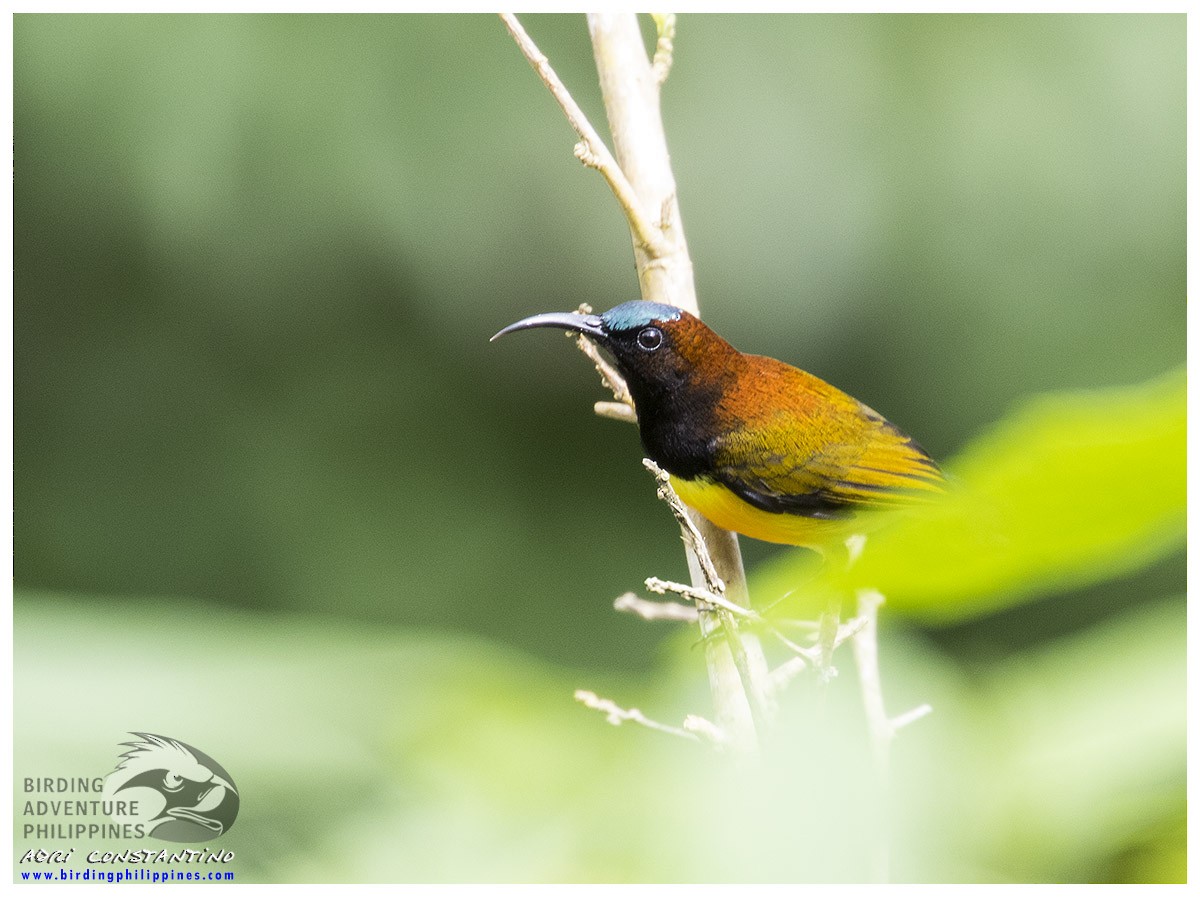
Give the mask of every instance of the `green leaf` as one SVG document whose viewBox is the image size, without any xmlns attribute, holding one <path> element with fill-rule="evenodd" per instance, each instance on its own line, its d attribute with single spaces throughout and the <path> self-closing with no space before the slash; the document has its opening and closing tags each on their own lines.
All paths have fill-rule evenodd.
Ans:
<svg viewBox="0 0 1200 900">
<path fill-rule="evenodd" d="M 1039 596 L 1102 581 L 1139 569 L 1182 547 L 1186 533 L 1186 377 L 1179 369 L 1149 383 L 1131 387 L 1040 396 L 1026 402 L 946 466 L 955 486 L 944 502 L 898 521 L 870 536 L 863 558 L 846 574 L 826 566 L 814 577 L 811 559 L 791 557 L 759 574 L 756 588 L 758 597 L 780 596 L 799 585 L 810 602 L 827 591 L 874 587 L 887 595 L 889 608 L 943 621 L 965 619 Z"/>
</svg>

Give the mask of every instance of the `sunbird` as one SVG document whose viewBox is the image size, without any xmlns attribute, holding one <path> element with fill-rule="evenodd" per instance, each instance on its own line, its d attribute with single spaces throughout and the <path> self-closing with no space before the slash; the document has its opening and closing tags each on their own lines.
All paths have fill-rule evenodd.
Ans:
<svg viewBox="0 0 1200 900">
<path fill-rule="evenodd" d="M 920 445 L 868 406 L 813 375 L 771 357 L 741 353 L 688 311 L 657 302 L 631 301 L 600 314 L 548 313 L 530 316 L 504 328 L 491 339 L 529 328 L 556 328 L 585 335 L 610 354 L 626 382 L 636 410 L 641 441 L 646 454 L 670 475 L 671 484 L 682 501 L 721 528 L 765 541 L 827 551 L 865 528 L 864 514 L 932 498 L 946 489 L 943 472 Z"/>
</svg>

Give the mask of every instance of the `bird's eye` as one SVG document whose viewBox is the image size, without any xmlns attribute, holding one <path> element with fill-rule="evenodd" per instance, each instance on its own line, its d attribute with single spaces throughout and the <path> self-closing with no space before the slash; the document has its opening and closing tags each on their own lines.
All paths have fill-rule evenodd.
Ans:
<svg viewBox="0 0 1200 900">
<path fill-rule="evenodd" d="M 643 350 L 650 351 L 657 349 L 662 345 L 663 337 L 661 330 L 653 326 L 642 329 L 637 336 L 637 343 Z"/>
<path fill-rule="evenodd" d="M 182 787 L 183 783 L 182 777 L 172 772 L 168 772 L 163 779 L 164 788 L 169 791 L 177 791 Z"/>
</svg>

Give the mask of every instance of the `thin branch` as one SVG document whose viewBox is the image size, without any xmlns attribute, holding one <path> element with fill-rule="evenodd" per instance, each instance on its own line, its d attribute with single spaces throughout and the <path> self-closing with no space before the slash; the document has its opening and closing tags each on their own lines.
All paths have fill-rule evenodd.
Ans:
<svg viewBox="0 0 1200 900">
<path fill-rule="evenodd" d="M 933 708 L 930 704 L 926 703 L 920 705 L 909 711 L 892 718 L 890 721 L 891 728 L 893 735 L 901 729 L 930 714 L 933 712 Z"/>
<path fill-rule="evenodd" d="M 693 741 L 702 741 L 701 735 L 696 730 L 677 727 L 651 720 L 636 708 L 626 710 L 619 706 L 612 700 L 600 697 L 593 692 L 581 689 L 575 691 L 574 699 L 589 708 L 604 713 L 608 722 L 616 727 L 627 721 L 636 723 L 644 727 Z"/>
<path fill-rule="evenodd" d="M 819 668 L 821 664 L 821 654 L 819 646 L 809 647 L 804 647 L 792 641 L 776 628 L 770 627 L 770 631 L 780 642 L 796 656 L 815 668 Z"/>
<path fill-rule="evenodd" d="M 588 28 L 615 155 L 645 209 L 658 210 L 663 246 L 651 253 L 636 237 L 632 245 L 642 298 L 669 303 L 699 316 L 692 265 L 686 242 L 661 114 L 660 88 L 653 75 L 636 16 L 631 13 L 589 13 Z M 705 640 L 705 655 L 716 725 L 738 752 L 754 755 L 763 732 L 754 709 L 764 710 L 771 701 L 766 692 L 767 664 L 757 635 L 747 634 L 736 652 L 732 641 Z M 737 536 L 721 529 L 695 513 L 692 523 L 702 536 L 709 564 L 723 580 L 726 589 L 718 592 L 745 608 L 751 606 Z M 695 586 L 712 585 L 697 551 L 689 544 L 687 550 L 689 576 Z M 706 640 L 725 625 L 713 609 L 700 609 L 699 631 Z"/>
<path fill-rule="evenodd" d="M 880 592 L 870 589 L 857 591 L 858 618 L 865 623 L 854 635 L 852 639 L 863 704 L 883 808 L 875 837 L 874 860 L 877 881 L 887 882 L 890 864 L 889 832 L 884 824 L 888 819 L 888 808 L 890 801 L 890 745 L 898 730 L 931 713 L 933 708 L 928 704 L 923 704 L 894 718 L 887 717 L 883 696 L 879 665 L 877 631 L 878 609 L 886 600 Z"/>
<path fill-rule="evenodd" d="M 819 643 L 806 647 L 791 640 L 780 630 L 779 625 L 784 624 L 802 627 L 814 634 L 818 633 L 820 626 L 818 622 L 795 620 L 786 620 L 769 623 L 768 631 L 795 655 L 769 673 L 771 695 L 778 696 L 786 686 L 805 669 L 810 667 L 822 671 L 822 649 Z M 866 624 L 866 620 L 860 616 L 839 626 L 831 648 L 835 649 L 856 635 Z"/>
<path fill-rule="evenodd" d="M 595 168 L 604 176 L 616 198 L 625 212 L 637 240 L 656 257 L 664 255 L 666 250 L 661 234 L 644 210 L 633 187 L 616 160 L 538 47 L 512 13 L 499 13 L 500 17 L 519 48 L 560 106 L 572 127 L 581 139 L 581 145 L 577 145 L 576 155 L 584 164 Z"/>
<path fill-rule="evenodd" d="M 795 653 L 804 657 L 814 665 L 819 665 L 823 648 L 819 643 L 809 647 L 803 647 L 788 639 L 778 627 L 778 623 L 773 623 L 768 626 L 770 631 L 787 647 Z M 832 642 L 832 649 L 836 649 L 860 631 L 867 623 L 863 617 L 856 618 L 840 625 Z M 806 623 L 806 626 L 815 627 L 816 623 Z"/>
<path fill-rule="evenodd" d="M 754 638 L 755 659 L 752 663 L 746 644 L 739 633 L 735 616 L 752 621 L 762 621 L 762 617 L 752 610 L 733 603 L 724 597 L 725 585 L 718 573 L 704 538 L 671 484 L 669 474 L 647 457 L 642 464 L 654 475 L 658 485 L 657 496 L 668 504 L 680 527 L 682 536 L 690 552 L 689 559 L 695 559 L 707 585 L 707 590 L 654 578 L 646 579 L 647 589 L 658 594 L 669 590 L 695 602 L 703 624 L 704 610 L 714 607 L 719 609 L 718 620 L 726 640 L 756 734 L 763 734 L 769 724 L 772 694 L 763 683 L 765 660 L 761 655 L 761 647 Z M 701 629 L 706 638 L 711 635 L 711 630 Z"/>
<path fill-rule="evenodd" d="M 883 594 L 873 590 L 860 590 L 857 596 L 858 614 L 867 624 L 853 637 L 853 647 L 868 730 L 877 771 L 882 784 L 886 785 L 888 777 L 890 744 L 894 731 L 885 709 L 878 661 L 877 624 L 878 609 L 885 601 Z"/>
<path fill-rule="evenodd" d="M 706 543 L 689 515 L 686 507 L 679 498 L 670 482 L 670 475 L 649 458 L 643 458 L 643 466 L 654 475 L 658 485 L 658 497 L 666 502 L 679 524 L 685 541 L 697 557 L 709 590 L 716 594 L 724 594 L 725 586 L 708 551 Z"/>
<path fill-rule="evenodd" d="M 652 601 L 644 599 L 631 592 L 627 592 L 616 599 L 613 604 L 616 611 L 632 613 L 647 621 L 670 621 L 697 622 L 700 615 L 695 607 L 671 601 Z"/>
<path fill-rule="evenodd" d="M 840 642 L 838 638 L 842 630 L 841 615 L 842 595 L 835 591 L 828 598 L 819 619 L 818 643 L 821 651 L 818 679 L 822 683 L 827 683 L 837 676 L 837 671 L 832 662 L 832 652 Z M 830 548 L 827 557 L 826 564 L 849 570 L 853 566 L 865 546 L 866 540 L 865 535 L 854 535 L 845 541 L 844 546 Z"/>
<path fill-rule="evenodd" d="M 877 621 L 879 607 L 886 601 L 882 593 L 872 590 L 858 591 L 858 619 L 864 623 L 854 634 L 853 645 L 869 732 L 877 768 L 881 780 L 885 785 L 888 776 L 890 743 L 900 729 L 930 714 L 933 708 L 927 703 L 889 719 L 884 704 L 878 658 Z"/>
<path fill-rule="evenodd" d="M 840 631 L 841 598 L 836 592 L 830 596 L 820 618 L 819 625 L 818 645 L 820 650 L 820 658 L 818 676 L 819 682 L 826 683 L 832 680 L 837 674 L 837 670 L 832 661 L 832 655 L 837 643 L 837 637 Z"/>
<path fill-rule="evenodd" d="M 689 714 L 684 718 L 683 728 L 718 747 L 729 745 L 729 736 L 715 724 L 697 715 Z"/>
<path fill-rule="evenodd" d="M 771 698 L 765 687 L 756 676 L 745 644 L 739 632 L 735 618 L 729 611 L 723 609 L 717 614 L 749 707 L 752 722 L 757 734 L 765 735 L 770 724 Z"/>
<path fill-rule="evenodd" d="M 741 607 L 722 596 L 705 589 L 677 582 L 665 580 L 652 576 L 645 581 L 647 590 L 657 594 L 674 593 L 697 604 L 717 608 L 738 617 L 757 622 L 763 619 L 752 610 Z"/>
<path fill-rule="evenodd" d="M 613 419 L 631 424 L 637 424 L 637 418 L 635 409 L 627 404 L 609 401 L 597 401 L 594 405 L 594 411 L 596 415 Z"/>
<path fill-rule="evenodd" d="M 650 459 L 643 459 L 643 465 L 656 477 L 658 497 L 668 504 L 680 527 L 682 537 L 696 560 L 708 586 L 707 590 L 654 578 L 646 579 L 647 589 L 659 594 L 669 590 L 694 601 L 701 616 L 706 608 L 718 607 L 718 619 L 745 697 L 756 733 L 763 734 L 769 723 L 770 694 L 760 681 L 737 627 L 735 616 L 754 621 L 761 621 L 761 615 L 729 601 L 724 596 L 725 586 L 716 569 L 704 539 L 670 482 L 670 475 Z"/>
</svg>

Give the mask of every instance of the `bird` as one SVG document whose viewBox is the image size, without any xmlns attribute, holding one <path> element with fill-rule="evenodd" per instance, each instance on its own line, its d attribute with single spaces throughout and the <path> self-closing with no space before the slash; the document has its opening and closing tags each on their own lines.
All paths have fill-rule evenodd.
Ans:
<svg viewBox="0 0 1200 900">
<path fill-rule="evenodd" d="M 646 455 L 668 473 L 672 487 L 683 502 L 721 528 L 767 542 L 808 548 L 826 555 L 854 535 L 867 533 L 879 519 L 871 513 L 908 506 L 944 493 L 948 482 L 940 467 L 918 443 L 870 407 L 810 373 L 773 358 L 740 352 L 690 312 L 664 303 L 638 300 L 620 304 L 600 315 L 582 313 L 544 313 L 524 318 L 500 330 L 491 340 L 525 329 L 552 328 L 585 335 L 610 355 L 625 380 L 635 408 L 641 442 Z"/>
</svg>

